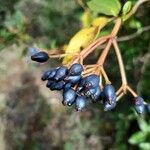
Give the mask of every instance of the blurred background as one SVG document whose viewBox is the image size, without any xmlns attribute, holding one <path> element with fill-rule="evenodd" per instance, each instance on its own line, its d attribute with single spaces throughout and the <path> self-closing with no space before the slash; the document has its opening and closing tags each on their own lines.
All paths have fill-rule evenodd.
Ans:
<svg viewBox="0 0 150 150">
<path fill-rule="evenodd" d="M 118 104 L 115 110 L 108 112 L 104 112 L 102 107 L 97 104 L 90 104 L 84 112 L 78 113 L 72 108 L 62 106 L 61 101 L 61 93 L 57 92 L 52 92 L 47 89 L 40 79 L 42 72 L 47 69 L 55 67 L 60 65 L 61 61 L 56 60 L 52 60 L 43 65 L 31 62 L 27 54 L 27 48 L 31 46 L 50 50 L 67 44 L 69 40 L 81 27 L 82 22 L 81 18 L 84 13 L 84 11 L 77 1 L 71 0 L 0 0 L 0 150 L 77 150 L 127 150 L 125 149 L 134 150 L 139 149 L 146 150 L 150 150 L 150 118 L 147 113 L 142 119 L 137 116 L 131 104 L 132 98 L 130 95 L 126 95 Z M 125 65 L 129 82 L 132 87 L 148 102 L 150 102 L 150 14 L 150 1 L 140 7 L 136 15 L 124 24 L 118 36 L 119 37 L 130 35 L 126 38 L 122 38 L 119 43 L 125 61 Z M 111 52 L 106 63 L 106 69 L 113 82 L 117 88 L 120 83 L 120 77 L 117 73 L 118 69 L 115 58 Z M 89 62 L 94 61 L 97 56 L 96 54 L 88 59 Z"/>
</svg>

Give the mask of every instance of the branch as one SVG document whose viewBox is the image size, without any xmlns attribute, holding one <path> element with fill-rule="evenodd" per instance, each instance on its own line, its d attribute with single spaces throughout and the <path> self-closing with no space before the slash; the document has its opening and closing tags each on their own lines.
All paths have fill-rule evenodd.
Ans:
<svg viewBox="0 0 150 150">
<path fill-rule="evenodd" d="M 150 0 L 138 0 L 135 5 L 134 5 L 132 9 L 127 15 L 125 19 L 126 20 L 132 16 L 134 13 L 135 15 L 135 13 L 140 6 L 142 4 L 149 1 Z"/>
<path fill-rule="evenodd" d="M 140 29 L 136 32 L 132 34 L 125 36 L 120 37 L 116 40 L 119 42 L 126 41 L 136 38 L 136 37 L 141 35 L 142 33 L 150 30 L 150 25 L 146 26 Z"/>
<path fill-rule="evenodd" d="M 126 76 L 125 69 L 122 57 L 118 44 L 116 41 L 116 39 L 113 40 L 113 45 L 115 50 L 119 65 L 119 67 L 121 75 L 122 81 L 122 85 L 127 85 L 127 81 Z"/>
</svg>

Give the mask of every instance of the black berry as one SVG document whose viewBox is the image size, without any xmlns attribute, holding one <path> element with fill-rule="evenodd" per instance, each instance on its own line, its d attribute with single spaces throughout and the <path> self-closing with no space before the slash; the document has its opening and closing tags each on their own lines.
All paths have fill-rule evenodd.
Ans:
<svg viewBox="0 0 150 150">
<path fill-rule="evenodd" d="M 40 63 L 44 63 L 44 62 L 48 61 L 49 57 L 47 53 L 43 51 L 39 51 L 41 52 L 38 52 L 31 56 L 31 58 L 32 60 Z"/>
<path fill-rule="evenodd" d="M 69 70 L 69 75 L 73 76 L 80 75 L 81 74 L 83 70 L 83 66 L 80 64 L 76 63 L 72 65 Z"/>
<path fill-rule="evenodd" d="M 64 81 L 60 81 L 58 82 L 53 82 L 51 85 L 50 89 L 53 90 L 62 90 L 65 84 L 65 82 Z"/>
<path fill-rule="evenodd" d="M 66 105 L 71 106 L 75 101 L 76 96 L 76 92 L 72 89 L 71 89 L 64 91 L 63 96 L 63 104 Z"/>
<path fill-rule="evenodd" d="M 56 81 L 64 79 L 66 77 L 68 69 L 66 68 L 68 67 L 62 66 L 58 68 L 54 77 L 54 78 Z"/>
<path fill-rule="evenodd" d="M 116 96 L 115 89 L 112 85 L 108 84 L 104 86 L 103 92 L 103 96 L 104 100 L 108 102 L 110 104 L 114 102 L 115 100 L 116 102 Z"/>
<path fill-rule="evenodd" d="M 85 108 L 86 104 L 86 98 L 83 96 L 79 96 L 76 98 L 75 107 L 77 111 L 81 111 Z"/>
<path fill-rule="evenodd" d="M 145 109 L 144 103 L 144 99 L 142 97 L 138 96 L 139 97 L 135 97 L 134 100 L 134 107 L 137 113 L 139 114 L 143 114 Z"/>
</svg>

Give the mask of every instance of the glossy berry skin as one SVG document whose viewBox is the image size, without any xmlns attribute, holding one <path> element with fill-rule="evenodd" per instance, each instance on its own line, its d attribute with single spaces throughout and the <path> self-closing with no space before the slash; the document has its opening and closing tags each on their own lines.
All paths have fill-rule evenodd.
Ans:
<svg viewBox="0 0 150 150">
<path fill-rule="evenodd" d="M 44 72 L 41 78 L 42 81 L 48 80 L 48 78 L 52 71 L 50 70 L 48 70 Z"/>
<path fill-rule="evenodd" d="M 53 69 L 52 71 L 51 69 L 51 72 L 48 77 L 48 80 L 53 80 L 55 75 L 56 75 L 57 69 Z"/>
<path fill-rule="evenodd" d="M 106 101 L 110 104 L 114 102 L 115 100 L 116 102 L 116 96 L 115 89 L 112 85 L 108 84 L 104 86 L 103 92 L 103 96 L 105 100 Z"/>
<path fill-rule="evenodd" d="M 63 102 L 61 102 L 65 105 L 71 106 L 75 101 L 76 96 L 76 92 L 72 89 L 70 89 L 65 91 L 64 90 L 63 97 Z"/>
<path fill-rule="evenodd" d="M 89 97 L 95 94 L 96 92 L 96 88 L 93 88 L 85 90 L 82 92 L 88 97 Z"/>
<path fill-rule="evenodd" d="M 55 81 L 48 80 L 47 84 L 46 85 L 47 88 L 51 88 L 51 86 L 54 82 Z"/>
<path fill-rule="evenodd" d="M 31 58 L 32 60 L 40 63 L 44 63 L 44 62 L 48 61 L 49 57 L 47 53 L 43 51 L 39 51 L 41 52 L 38 52 L 31 56 Z"/>
<path fill-rule="evenodd" d="M 103 105 L 104 107 L 104 111 L 109 111 L 115 108 L 116 104 L 116 101 L 113 101 L 110 105 L 110 103 L 107 102 L 109 101 L 105 101 Z"/>
<path fill-rule="evenodd" d="M 144 103 L 144 99 L 142 97 L 138 96 L 139 97 L 135 97 L 134 100 L 134 107 L 137 113 L 139 114 L 143 114 L 145 109 Z"/>
<path fill-rule="evenodd" d="M 101 92 L 101 90 L 99 86 L 96 88 L 96 92 L 95 93 L 91 95 L 93 101 L 95 102 L 99 100 L 100 100 Z"/>
<path fill-rule="evenodd" d="M 75 104 L 75 108 L 77 111 L 81 111 L 85 108 L 86 104 L 86 98 L 83 96 L 78 96 L 76 99 Z"/>
<path fill-rule="evenodd" d="M 96 74 L 92 74 L 82 79 L 79 84 L 77 90 L 78 92 L 82 90 L 83 89 L 88 90 L 96 87 L 99 86 L 99 80 L 100 82 L 99 76 L 95 75 Z"/>
<path fill-rule="evenodd" d="M 66 77 L 68 69 L 66 68 L 68 67 L 62 66 L 58 68 L 54 77 L 54 78 L 56 81 L 64 79 Z"/>
<path fill-rule="evenodd" d="M 77 84 L 80 80 L 81 79 L 81 75 L 77 75 L 79 76 L 67 76 L 65 79 L 66 82 L 69 83 L 73 84 L 73 85 Z"/>
<path fill-rule="evenodd" d="M 66 83 L 64 81 L 60 81 L 58 82 L 53 82 L 51 85 L 50 90 L 53 90 L 51 91 L 56 90 L 62 90 L 64 86 Z"/>
<path fill-rule="evenodd" d="M 98 76 L 94 74 L 90 75 L 85 78 L 85 80 L 84 86 L 87 88 L 93 88 L 99 86 L 99 80 L 100 82 L 99 76 Z"/>
<path fill-rule="evenodd" d="M 71 89 L 72 85 L 71 83 L 67 83 L 66 85 L 65 83 L 63 90 L 66 91 L 70 89 Z"/>
<path fill-rule="evenodd" d="M 76 63 L 72 65 L 69 70 L 68 75 L 70 76 L 74 76 L 81 75 L 82 71 L 84 70 L 82 65 L 77 63 Z"/>
</svg>

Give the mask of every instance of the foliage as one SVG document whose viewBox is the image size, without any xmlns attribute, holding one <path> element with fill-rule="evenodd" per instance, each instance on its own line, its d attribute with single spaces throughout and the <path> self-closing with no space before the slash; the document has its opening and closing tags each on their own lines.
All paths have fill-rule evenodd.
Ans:
<svg viewBox="0 0 150 150">
<path fill-rule="evenodd" d="M 45 49 L 58 48 L 63 49 L 64 45 L 70 46 L 71 41 L 76 37 L 76 33 L 83 31 L 83 28 L 91 29 L 93 26 L 102 25 L 102 30 L 97 30 L 89 41 L 93 40 L 95 36 L 101 36 L 109 33 L 112 26 L 109 21 L 115 16 L 120 15 L 124 18 L 135 4 L 135 0 L 126 2 L 121 11 L 121 1 L 117 0 L 92 0 L 84 1 L 85 11 L 74 1 L 66 0 L 49 0 L 37 1 L 35 0 L 31 1 L 27 0 L 23 1 L 16 0 L 12 1 L 8 0 L 4 1 L 0 0 L 0 49 L 5 50 L 12 45 L 16 45 L 21 52 L 30 45 L 34 45 L 40 48 L 47 48 Z M 37 99 L 37 103 L 33 107 L 38 107 L 38 113 L 41 113 L 39 110 L 43 110 L 39 122 L 46 128 L 47 125 L 52 123 L 52 121 L 56 122 L 55 118 L 61 121 L 57 124 L 62 124 L 61 131 L 60 130 L 60 125 L 55 127 L 56 132 L 64 132 L 64 134 L 68 136 L 61 141 L 59 135 L 55 140 L 51 143 L 57 143 L 58 147 L 62 147 L 67 150 L 72 149 L 79 143 L 79 149 L 87 149 L 87 139 L 91 139 L 93 136 L 98 142 L 96 143 L 101 143 L 105 149 L 109 149 L 113 148 L 118 149 L 132 149 L 137 148 L 145 150 L 150 147 L 149 139 L 150 135 L 149 127 L 150 120 L 148 114 L 144 119 L 138 118 L 133 110 L 129 108 L 131 97 L 127 95 L 124 100 L 120 102 L 122 107 L 116 108 L 116 112 L 112 112 L 104 114 L 99 106 L 94 104 L 92 108 L 81 116 L 81 120 L 77 123 L 75 122 L 71 125 L 67 124 L 69 118 L 71 123 L 74 119 L 70 119 L 73 115 L 73 111 L 66 112 L 59 118 L 56 111 L 53 119 L 47 116 L 47 114 L 51 115 L 45 103 L 41 102 L 42 98 Z M 121 50 L 124 59 L 129 81 L 133 86 L 137 85 L 136 89 L 144 98 L 148 102 L 150 102 L 149 96 L 150 82 L 149 40 L 150 38 L 149 32 L 143 32 L 141 35 L 127 41 L 120 42 Z M 125 21 L 118 35 L 119 38 L 142 30 L 144 26 L 148 26 L 150 21 L 150 5 L 143 5 L 135 15 L 128 20 Z M 118 71 L 118 67 L 114 66 L 110 69 L 110 65 L 115 64 L 114 54 L 110 53 L 109 58 L 106 64 L 106 67 L 113 81 L 118 85 L 118 81 L 115 80 L 119 78 Z M 12 137 L 8 140 L 12 140 L 14 147 L 22 148 L 22 140 L 19 144 L 19 140 L 23 133 L 25 133 L 23 127 L 16 128 L 12 133 Z M 29 149 L 38 149 L 42 140 L 39 136 L 39 139 L 35 139 L 30 142 Z M 77 47 L 76 41 L 71 48 L 67 48 L 66 52 L 70 51 L 74 53 L 75 49 L 79 50 L 86 45 L 79 44 L 78 49 L 75 48 Z M 96 54 L 91 56 L 88 61 L 94 62 L 99 52 L 98 50 Z M 20 114 L 25 112 L 19 111 L 17 106 L 18 113 L 19 118 L 23 118 Z M 60 118 L 65 116 L 67 119 L 62 123 Z M 24 124 L 25 128 L 27 127 L 26 121 Z M 99 148 L 101 144 L 97 144 Z M 110 143 L 108 142 L 110 138 Z"/>
</svg>

